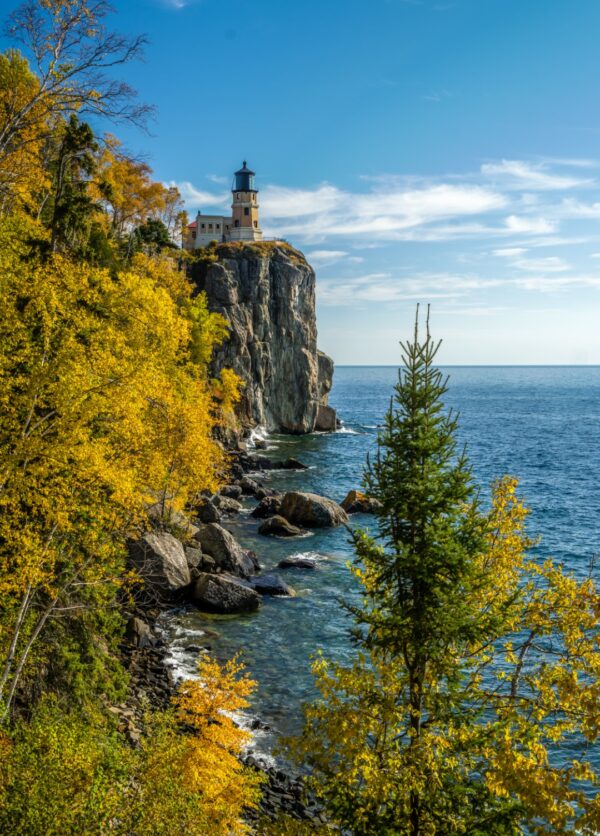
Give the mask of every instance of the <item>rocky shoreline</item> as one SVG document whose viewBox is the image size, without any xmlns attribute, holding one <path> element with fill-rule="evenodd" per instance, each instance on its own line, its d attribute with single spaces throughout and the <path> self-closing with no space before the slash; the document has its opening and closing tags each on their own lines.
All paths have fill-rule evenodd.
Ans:
<svg viewBox="0 0 600 836">
<path fill-rule="evenodd" d="M 161 636 L 156 624 L 161 611 L 145 611 L 132 618 L 138 623 L 130 628 L 121 649 L 123 662 L 130 678 L 127 702 L 109 706 L 109 711 L 117 717 L 119 730 L 124 733 L 132 746 L 138 746 L 143 732 L 144 714 L 148 707 L 160 710 L 168 708 L 177 686 L 168 663 L 168 649 Z M 301 777 L 265 763 L 249 751 L 241 759 L 245 765 L 261 773 L 264 780 L 260 805 L 256 811 L 250 811 L 247 816 L 248 822 L 254 824 L 262 817 L 275 820 L 281 813 L 299 821 L 325 823 L 327 819 L 322 809 L 308 793 Z"/>
<path fill-rule="evenodd" d="M 161 709 L 168 705 L 176 689 L 176 684 L 169 662 L 168 648 L 161 636 L 159 617 L 179 607 L 195 607 L 207 613 L 235 614 L 259 609 L 265 595 L 294 596 L 294 590 L 278 572 L 261 573 L 259 557 L 241 546 L 226 527 L 242 510 L 241 498 L 252 498 L 256 503 L 250 515 L 260 520 L 259 533 L 266 537 L 300 537 L 310 528 L 344 525 L 349 522 L 348 513 L 375 511 L 375 502 L 353 490 L 341 504 L 317 494 L 294 491 L 279 493 L 264 485 L 259 474 L 272 470 L 300 470 L 306 467 L 296 459 L 276 461 L 241 444 L 232 452 L 231 481 L 216 495 L 203 497 L 193 511 L 190 522 L 179 515 L 151 508 L 152 527 L 129 544 L 130 563 L 143 580 L 135 594 L 135 607 L 127 612 L 128 622 L 122 657 L 130 676 L 129 698 L 125 704 L 109 707 L 119 718 L 119 725 L 133 745 L 137 745 L 142 733 L 144 709 L 149 705 Z M 249 751 L 243 758 L 244 763 L 264 773 L 265 781 L 259 815 L 273 819 L 282 813 L 301 821 L 325 822 L 325 816 L 314 799 L 307 795 L 302 778 L 266 764 Z M 295 568 L 315 569 L 314 560 L 286 558 L 279 563 L 280 572 Z M 188 650 L 200 653 L 206 648 L 192 645 Z"/>
</svg>

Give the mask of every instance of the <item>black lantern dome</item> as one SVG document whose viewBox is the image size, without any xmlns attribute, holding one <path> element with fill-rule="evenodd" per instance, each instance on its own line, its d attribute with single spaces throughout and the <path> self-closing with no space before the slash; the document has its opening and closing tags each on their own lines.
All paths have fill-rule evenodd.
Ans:
<svg viewBox="0 0 600 836">
<path fill-rule="evenodd" d="M 254 172 L 247 167 L 247 162 L 244 160 L 242 168 L 235 172 L 235 182 L 234 191 L 256 191 L 254 183 L 255 172 Z"/>
</svg>

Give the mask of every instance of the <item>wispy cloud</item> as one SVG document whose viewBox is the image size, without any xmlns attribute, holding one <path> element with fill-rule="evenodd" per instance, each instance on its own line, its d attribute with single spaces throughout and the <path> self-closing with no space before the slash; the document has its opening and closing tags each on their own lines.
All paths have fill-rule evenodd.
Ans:
<svg viewBox="0 0 600 836">
<path fill-rule="evenodd" d="M 215 193 L 203 190 L 198 188 L 188 181 L 181 181 L 179 182 L 171 181 L 166 185 L 177 187 L 188 209 L 196 209 L 206 207 L 223 207 L 227 205 L 231 202 L 231 196 L 230 192 L 223 192 Z"/>
<path fill-rule="evenodd" d="M 544 160 L 539 161 L 505 160 L 483 163 L 479 171 L 433 179 L 394 173 L 360 178 L 364 189 L 350 190 L 329 182 L 323 182 L 311 188 L 300 189 L 278 184 L 264 184 L 260 194 L 263 227 L 268 235 L 284 237 L 297 241 L 300 245 L 323 243 L 316 251 L 342 251 L 339 244 L 342 240 L 367 246 L 383 242 L 413 241 L 432 242 L 519 237 L 514 246 L 545 246 L 544 239 L 556 238 L 562 222 L 575 219 L 600 219 L 600 201 L 584 201 L 576 190 L 589 188 L 594 181 L 580 176 L 582 170 L 591 170 L 595 164 L 590 160 Z M 229 203 L 229 192 L 218 190 L 214 192 L 186 181 L 178 184 L 189 209 L 227 207 Z M 224 186 L 228 178 L 211 174 L 206 177 L 218 187 Z M 573 192 L 556 200 L 552 198 L 553 192 Z M 528 242 L 536 237 L 536 244 Z"/>
<path fill-rule="evenodd" d="M 518 247 L 507 247 L 493 250 L 493 255 L 497 257 L 508 258 L 512 258 L 520 256 L 527 252 L 526 248 Z"/>
<path fill-rule="evenodd" d="M 452 97 L 452 93 L 446 89 L 442 89 L 425 95 L 422 97 L 427 101 L 439 103 Z"/>
<path fill-rule="evenodd" d="M 460 276 L 449 274 L 426 274 L 410 278 L 394 276 L 386 273 L 375 273 L 350 279 L 337 280 L 331 279 L 319 281 L 317 288 L 318 297 L 320 305 L 356 307 L 371 303 L 391 303 L 412 300 L 430 301 L 437 300 L 457 300 L 474 299 L 488 291 L 501 290 L 508 291 L 512 289 L 530 293 L 543 294 L 565 293 L 576 288 L 600 290 L 600 275 L 573 274 L 569 275 L 537 275 L 506 278 L 485 278 L 478 276 Z"/>
<path fill-rule="evenodd" d="M 318 265 L 332 264 L 349 255 L 346 251 L 338 250 L 313 250 L 306 254 L 311 263 Z"/>
<path fill-rule="evenodd" d="M 568 271 L 571 266 L 561 258 L 554 256 L 543 258 L 523 258 L 515 260 L 512 264 L 520 270 L 539 273 L 543 273 L 547 272 L 551 273 Z"/>
<path fill-rule="evenodd" d="M 442 183 L 418 188 L 406 188 L 396 185 L 386 189 L 377 185 L 368 193 L 351 193 L 326 184 L 312 190 L 299 190 L 277 187 L 267 187 L 261 198 L 263 213 L 274 233 L 287 237 L 300 237 L 306 240 L 322 240 L 328 237 L 368 237 L 372 239 L 397 240 L 403 232 L 438 222 L 495 211 L 505 206 L 508 200 L 501 194 L 481 186 Z"/>
<path fill-rule="evenodd" d="M 556 230 L 558 225 L 556 221 L 541 217 L 529 217 L 523 216 L 511 215 L 505 219 L 506 228 L 511 232 L 515 233 L 538 234 L 549 234 Z"/>
<path fill-rule="evenodd" d="M 578 178 L 557 173 L 549 170 L 549 165 L 544 162 L 536 164 L 519 160 L 504 160 L 500 162 L 488 163 L 481 165 L 481 173 L 486 177 L 504 182 L 504 187 L 520 190 L 542 191 L 547 190 L 566 190 L 590 184 L 594 180 Z"/>
</svg>

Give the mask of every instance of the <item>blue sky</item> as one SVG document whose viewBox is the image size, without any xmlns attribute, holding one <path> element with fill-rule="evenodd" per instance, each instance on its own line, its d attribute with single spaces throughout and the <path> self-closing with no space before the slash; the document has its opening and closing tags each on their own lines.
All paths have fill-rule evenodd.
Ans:
<svg viewBox="0 0 600 836">
<path fill-rule="evenodd" d="M 130 32 L 146 31 L 151 41 L 145 63 L 127 68 L 127 78 L 159 112 L 150 137 L 130 129 L 115 129 L 132 152 L 143 153 L 160 181 L 178 184 L 190 209 L 227 211 L 231 173 L 245 157 L 256 171 L 264 234 L 282 236 L 306 253 L 317 271 L 320 346 L 341 363 L 397 363 L 398 340 L 408 335 L 416 301 L 431 302 L 433 333 L 444 338 L 443 363 L 600 363 L 600 2 L 594 0 L 339 0 L 116 0 L 113 27 Z"/>
</svg>

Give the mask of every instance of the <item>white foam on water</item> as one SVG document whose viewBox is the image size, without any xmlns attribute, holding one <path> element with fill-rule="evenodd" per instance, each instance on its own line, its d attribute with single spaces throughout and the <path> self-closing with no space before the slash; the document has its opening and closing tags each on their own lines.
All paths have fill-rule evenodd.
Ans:
<svg viewBox="0 0 600 836">
<path fill-rule="evenodd" d="M 345 434 L 356 435 L 360 435 L 363 433 L 358 432 L 358 431 L 348 427 L 343 426 L 333 432 L 336 434 Z"/>
<path fill-rule="evenodd" d="M 190 639 L 198 640 L 208 635 L 200 629 L 194 629 L 182 628 L 177 624 L 174 637 L 168 643 L 168 651 L 165 657 L 165 666 L 171 670 L 174 682 L 177 686 L 186 680 L 195 680 L 199 679 L 197 664 L 198 657 L 209 652 L 205 648 L 193 653 L 189 651 Z M 241 712 L 224 712 L 240 727 L 252 736 L 243 752 L 247 754 L 252 753 L 256 760 L 264 764 L 265 768 L 271 768 L 277 766 L 277 761 L 268 751 L 271 747 L 272 732 L 263 728 L 253 729 L 252 727 L 256 720 L 260 719 L 257 715 Z M 166 631 L 158 624 L 158 630 L 166 640 Z M 187 645 L 181 642 L 187 640 Z"/>
<path fill-rule="evenodd" d="M 313 551 L 308 551 L 304 552 L 299 552 L 295 553 L 290 557 L 297 558 L 301 558 L 314 560 L 316 563 L 328 561 L 329 556 L 319 552 Z"/>
<path fill-rule="evenodd" d="M 257 442 L 265 442 L 269 439 L 269 435 L 265 427 L 261 426 L 251 429 L 251 432 L 247 444 L 248 448 L 255 448 Z"/>
</svg>

